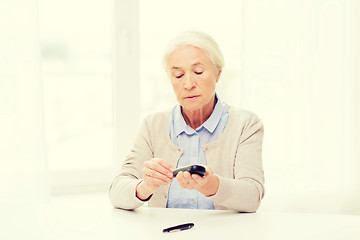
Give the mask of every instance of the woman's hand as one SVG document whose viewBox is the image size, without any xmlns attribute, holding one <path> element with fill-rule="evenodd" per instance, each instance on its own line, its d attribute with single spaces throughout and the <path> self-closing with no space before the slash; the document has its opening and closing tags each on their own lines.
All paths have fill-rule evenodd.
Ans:
<svg viewBox="0 0 360 240">
<path fill-rule="evenodd" d="M 202 166 L 206 168 L 206 172 L 205 176 L 201 177 L 200 176 L 196 174 L 192 174 L 192 175 L 188 172 L 179 172 L 177 175 L 176 180 L 177 178 L 179 184 L 182 188 L 191 189 L 195 189 L 202 193 L 206 196 L 210 196 L 215 195 L 219 187 L 219 180 L 218 176 L 214 175 L 212 171 L 209 166 L 203 165 Z"/>
<path fill-rule="evenodd" d="M 144 163 L 144 167 L 142 171 L 143 173 L 143 181 L 140 182 L 136 188 L 136 196 L 141 200 L 146 200 L 161 186 L 169 184 L 173 178 L 173 172 L 175 169 L 169 163 L 162 159 L 154 158 Z"/>
</svg>

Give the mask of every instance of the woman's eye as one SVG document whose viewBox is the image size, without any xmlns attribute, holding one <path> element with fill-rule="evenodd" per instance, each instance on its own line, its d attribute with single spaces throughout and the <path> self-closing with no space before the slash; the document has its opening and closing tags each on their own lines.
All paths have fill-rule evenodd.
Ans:
<svg viewBox="0 0 360 240">
<path fill-rule="evenodd" d="M 204 72 L 201 71 L 195 71 L 195 74 L 200 75 Z"/>
<path fill-rule="evenodd" d="M 178 79 L 182 77 L 184 75 L 182 74 L 180 75 L 175 75 L 175 78 L 179 78 Z"/>
</svg>

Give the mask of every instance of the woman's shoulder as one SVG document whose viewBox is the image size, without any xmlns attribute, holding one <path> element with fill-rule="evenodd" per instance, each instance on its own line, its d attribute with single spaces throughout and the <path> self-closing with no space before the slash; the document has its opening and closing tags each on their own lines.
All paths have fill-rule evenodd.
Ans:
<svg viewBox="0 0 360 240">
<path fill-rule="evenodd" d="M 245 139 L 256 132 L 264 132 L 264 126 L 262 121 L 260 117 L 255 113 L 249 110 L 241 109 L 234 107 L 229 106 L 231 107 L 228 107 L 229 115 L 228 125 L 229 133 L 241 133 L 240 136 L 241 138 Z"/>
<path fill-rule="evenodd" d="M 260 117 L 255 113 L 252 111 L 245 109 L 241 109 L 233 106 L 229 106 L 228 104 L 229 117 L 233 119 L 237 122 L 239 121 L 244 122 L 260 122 L 262 121 Z"/>
<path fill-rule="evenodd" d="M 162 126 L 163 126 L 168 123 L 169 119 L 172 109 L 166 109 L 166 110 L 155 112 L 149 113 L 143 118 L 146 123 L 151 126 L 157 125 Z"/>
</svg>

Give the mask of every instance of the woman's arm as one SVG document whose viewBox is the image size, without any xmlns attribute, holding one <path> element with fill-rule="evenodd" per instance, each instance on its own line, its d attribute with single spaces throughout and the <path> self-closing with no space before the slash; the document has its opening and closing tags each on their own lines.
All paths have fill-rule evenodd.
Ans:
<svg viewBox="0 0 360 240">
<path fill-rule="evenodd" d="M 109 197 L 113 206 L 117 208 L 128 209 L 134 209 L 143 205 L 145 203 L 136 197 L 136 188 L 142 180 L 142 172 L 143 166 L 145 161 L 153 158 L 153 154 L 151 144 L 149 127 L 146 121 L 144 120 L 140 128 L 140 130 L 137 136 L 134 144 L 129 154 L 121 167 L 120 174 L 116 176 L 111 185 L 109 191 Z"/>
<path fill-rule="evenodd" d="M 234 173 L 234 179 L 227 178 L 219 176 L 219 188 L 216 194 L 211 197 L 213 201 L 227 208 L 242 212 L 255 212 L 259 207 L 264 194 L 264 174 L 262 166 L 262 145 L 264 130 L 262 122 L 258 118 L 258 120 L 248 125 L 243 131 L 239 141 L 235 158 Z"/>
<path fill-rule="evenodd" d="M 254 118 L 242 131 L 238 144 L 235 157 L 234 172 L 234 179 L 218 176 L 219 180 L 219 185 L 217 193 L 210 197 L 215 203 L 222 206 L 227 209 L 232 209 L 241 212 L 255 212 L 259 207 L 264 194 L 264 174 L 262 164 L 262 145 L 264 130 L 263 124 L 260 119 Z"/>
</svg>

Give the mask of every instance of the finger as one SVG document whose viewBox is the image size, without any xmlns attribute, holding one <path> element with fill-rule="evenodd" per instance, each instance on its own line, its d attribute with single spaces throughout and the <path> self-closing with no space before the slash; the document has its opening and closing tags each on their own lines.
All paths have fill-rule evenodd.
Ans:
<svg viewBox="0 0 360 240">
<path fill-rule="evenodd" d="M 192 182 L 193 186 L 196 186 L 194 187 L 198 188 L 202 186 L 207 182 L 207 178 L 204 176 L 205 177 L 200 177 L 200 176 L 196 174 L 192 174 L 191 176 L 192 178 L 193 184 Z"/>
<path fill-rule="evenodd" d="M 172 172 L 176 169 L 170 164 L 166 161 L 162 159 L 158 158 L 155 158 L 154 161 L 157 162 L 166 169 Z"/>
<path fill-rule="evenodd" d="M 151 188 L 157 189 L 158 188 L 161 186 L 162 186 L 169 184 L 164 182 L 164 181 L 158 179 L 152 178 L 147 177 L 149 178 L 144 178 L 143 181 L 145 184 L 146 185 L 150 187 Z"/>
<path fill-rule="evenodd" d="M 144 178 L 144 180 L 147 184 L 152 185 L 158 187 L 165 185 L 166 185 L 169 183 L 164 181 L 163 180 L 150 177 L 146 177 L 148 178 Z"/>
<path fill-rule="evenodd" d="M 168 177 L 156 171 L 146 167 L 144 167 L 143 172 L 144 179 L 151 182 L 161 183 L 163 186 L 163 184 L 167 184 L 171 182 L 171 179 Z M 156 181 L 153 180 L 155 179 Z"/>
<path fill-rule="evenodd" d="M 199 189 L 204 185 L 205 185 L 208 180 L 208 178 L 204 176 L 205 177 L 200 177 L 200 176 L 196 174 L 192 174 L 192 175 L 188 172 L 180 172 L 177 177 L 176 177 L 181 187 L 187 189 Z"/>
<path fill-rule="evenodd" d="M 149 161 L 145 163 L 145 167 L 146 167 L 154 171 L 156 171 L 161 174 L 171 179 L 173 178 L 173 172 L 167 168 L 165 167 L 159 162 L 161 160 L 158 160 L 154 159 L 156 160 Z"/>
<path fill-rule="evenodd" d="M 175 169 L 174 167 L 164 160 L 162 159 L 154 159 L 154 162 L 158 165 L 153 165 L 154 169 L 155 170 L 165 175 L 171 179 L 173 178 L 173 172 Z"/>
<path fill-rule="evenodd" d="M 184 176 L 187 182 L 187 186 L 185 186 L 189 189 L 195 189 L 199 187 L 200 186 L 199 181 L 200 183 L 201 182 L 201 178 L 201 177 L 199 175 L 195 174 L 191 174 L 188 172 L 186 172 L 185 171 Z M 199 180 L 198 178 L 199 182 L 197 181 L 196 182 L 196 177 L 199 177 L 200 178 Z"/>
<path fill-rule="evenodd" d="M 184 180 L 185 178 L 188 183 L 191 179 L 191 175 L 188 171 L 186 171 L 184 172 L 183 173 Z"/>
<path fill-rule="evenodd" d="M 148 173 L 149 173 L 148 176 L 153 178 L 161 180 L 166 183 L 170 183 L 172 180 L 173 179 L 159 172 L 153 170 L 149 170 Z"/>
<path fill-rule="evenodd" d="M 163 166 L 161 163 L 163 163 L 165 166 L 164 162 L 165 162 L 164 160 L 153 158 L 155 159 L 152 159 L 146 162 L 145 163 L 144 165 L 149 168 L 155 170 L 159 171 L 160 172 L 165 171 L 165 172 L 170 170 L 168 168 Z"/>
<path fill-rule="evenodd" d="M 186 188 L 186 187 L 188 183 L 184 176 L 184 172 L 180 171 L 177 175 L 176 178 L 180 186 L 180 187 L 185 188 Z"/>
<path fill-rule="evenodd" d="M 183 188 L 190 189 L 194 189 L 193 183 L 195 182 L 191 179 L 191 176 L 189 172 L 180 172 L 177 176 L 178 181 L 180 186 Z"/>
<path fill-rule="evenodd" d="M 204 167 L 206 171 L 205 177 L 209 175 L 213 174 L 212 169 L 207 165 L 199 164 L 199 165 Z"/>
</svg>

